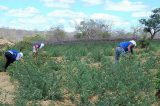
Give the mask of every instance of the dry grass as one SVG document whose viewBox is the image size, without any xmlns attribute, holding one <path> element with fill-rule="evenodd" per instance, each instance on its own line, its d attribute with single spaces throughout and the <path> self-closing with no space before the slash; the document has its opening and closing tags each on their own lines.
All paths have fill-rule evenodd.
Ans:
<svg viewBox="0 0 160 106">
<path fill-rule="evenodd" d="M 61 63 L 64 62 L 65 58 L 64 56 L 60 56 L 58 57 L 51 57 L 51 59 L 54 59 L 57 63 Z"/>
<path fill-rule="evenodd" d="M 98 95 L 94 95 L 89 97 L 89 101 L 94 104 L 95 103 L 98 101 L 99 96 Z"/>
<path fill-rule="evenodd" d="M 37 105 L 44 106 L 77 106 L 70 101 L 72 100 L 65 99 L 62 101 L 58 101 L 48 100 L 44 100 L 36 102 Z M 35 104 L 35 103 L 31 101 L 27 103 L 27 106 L 31 106 Z"/>
<path fill-rule="evenodd" d="M 15 45 L 9 41 L 5 39 L 0 39 L 0 45 Z"/>
<path fill-rule="evenodd" d="M 101 68 L 102 64 L 98 62 L 99 63 L 92 63 L 88 65 L 89 67 L 93 69 L 94 68 L 98 69 Z"/>
</svg>

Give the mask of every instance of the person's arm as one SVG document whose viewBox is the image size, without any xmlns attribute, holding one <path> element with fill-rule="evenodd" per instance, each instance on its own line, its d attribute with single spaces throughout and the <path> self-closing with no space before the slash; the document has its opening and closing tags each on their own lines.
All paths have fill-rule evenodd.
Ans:
<svg viewBox="0 0 160 106">
<path fill-rule="evenodd" d="M 38 52 L 39 46 L 37 45 L 35 45 L 35 49 L 37 53 Z"/>
<path fill-rule="evenodd" d="M 18 55 L 20 54 L 18 54 L 15 60 L 17 60 L 17 61 L 21 59 L 22 58 Z"/>
<path fill-rule="evenodd" d="M 132 55 L 133 54 L 133 50 L 134 46 L 135 45 L 131 44 L 128 46 L 128 53 L 129 51 Z"/>
</svg>

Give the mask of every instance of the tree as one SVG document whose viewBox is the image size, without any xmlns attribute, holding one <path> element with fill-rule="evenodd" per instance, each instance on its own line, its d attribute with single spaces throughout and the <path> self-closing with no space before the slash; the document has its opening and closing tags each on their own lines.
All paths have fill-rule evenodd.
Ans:
<svg viewBox="0 0 160 106">
<path fill-rule="evenodd" d="M 132 38 L 135 39 L 136 39 L 140 36 L 138 36 L 140 32 L 141 29 L 142 28 L 137 25 L 133 25 L 131 28 Z"/>
<path fill-rule="evenodd" d="M 79 25 L 75 25 L 77 26 L 75 28 L 78 33 L 76 35 L 77 38 L 85 38 L 89 39 L 102 38 L 106 38 L 110 36 L 110 25 L 107 25 L 104 21 L 100 20 L 96 20 L 91 19 L 87 20 L 81 21 Z"/>
<path fill-rule="evenodd" d="M 158 33 L 160 30 L 160 8 L 157 8 L 151 11 L 154 13 L 151 15 L 150 16 L 148 19 L 140 19 L 139 22 L 144 25 L 145 25 L 144 31 L 147 32 L 149 32 L 151 36 L 151 40 L 152 39 L 155 37 L 156 33 Z"/>
<path fill-rule="evenodd" d="M 63 40 L 64 40 L 66 34 L 64 30 L 62 29 L 64 28 L 62 28 L 58 26 L 59 27 L 51 27 L 50 29 L 47 33 L 47 35 L 50 41 L 55 41 L 59 42 Z"/>
</svg>

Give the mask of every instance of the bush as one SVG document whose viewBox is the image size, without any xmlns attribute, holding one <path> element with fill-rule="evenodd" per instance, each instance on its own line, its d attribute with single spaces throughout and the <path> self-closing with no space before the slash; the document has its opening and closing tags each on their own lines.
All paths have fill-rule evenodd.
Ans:
<svg viewBox="0 0 160 106">
<path fill-rule="evenodd" d="M 25 37 L 23 39 L 24 42 L 30 43 L 43 42 L 45 41 L 46 37 L 43 35 L 36 34 L 35 36 Z"/>
<path fill-rule="evenodd" d="M 150 43 L 149 38 L 148 40 L 145 34 L 140 41 L 139 40 L 138 44 L 140 47 L 141 48 L 147 48 L 148 47 Z"/>
<path fill-rule="evenodd" d="M 25 57 L 25 61 L 23 62 L 15 62 L 13 66 L 10 67 L 10 72 L 16 80 L 17 78 L 21 86 L 19 86 L 19 95 L 20 95 L 22 99 L 31 100 L 35 100 L 48 99 L 55 100 L 63 98 L 60 89 L 60 82 L 61 77 L 57 71 L 61 68 L 57 69 L 56 64 L 54 61 L 48 60 L 48 62 L 46 58 L 45 61 L 43 56 L 39 56 L 37 60 L 32 59 L 28 56 L 29 57 Z"/>
</svg>

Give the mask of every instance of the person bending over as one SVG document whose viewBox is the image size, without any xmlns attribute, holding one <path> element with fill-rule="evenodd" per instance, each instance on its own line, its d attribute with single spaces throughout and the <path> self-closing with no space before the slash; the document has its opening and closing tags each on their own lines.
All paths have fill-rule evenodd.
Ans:
<svg viewBox="0 0 160 106">
<path fill-rule="evenodd" d="M 117 63 L 118 62 L 121 55 L 123 55 L 123 57 L 126 53 L 130 53 L 133 54 L 133 49 L 136 45 L 136 41 L 132 40 L 130 41 L 120 42 L 116 48 L 115 51 L 115 63 Z"/>
<path fill-rule="evenodd" d="M 7 51 L 6 51 L 4 55 L 5 55 L 6 61 L 4 68 L 4 72 L 6 72 L 7 69 L 10 64 L 16 61 L 21 59 L 23 57 L 23 53 L 16 50 L 9 50 Z"/>
</svg>

